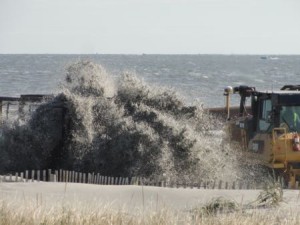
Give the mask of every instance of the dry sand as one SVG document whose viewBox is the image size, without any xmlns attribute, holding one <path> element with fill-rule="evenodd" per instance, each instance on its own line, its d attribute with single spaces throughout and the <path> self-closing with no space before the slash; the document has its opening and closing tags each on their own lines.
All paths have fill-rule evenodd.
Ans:
<svg viewBox="0 0 300 225">
<path fill-rule="evenodd" d="M 42 205 L 45 207 L 68 206 L 90 209 L 98 208 L 102 206 L 108 206 L 114 209 L 121 209 L 130 212 L 136 212 L 158 210 L 164 208 L 179 210 L 187 210 L 205 204 L 214 198 L 220 197 L 224 197 L 231 200 L 235 200 L 238 203 L 245 204 L 254 201 L 261 190 L 220 190 L 172 188 L 127 185 L 123 186 L 97 185 L 87 184 L 39 182 L 19 183 L 12 183 L 6 182 L 0 184 L 0 196 L 1 200 L 9 201 L 12 204 L 33 204 Z M 279 207 L 288 209 L 291 208 L 293 209 L 300 208 L 300 199 L 298 190 L 284 190 L 284 201 Z"/>
</svg>

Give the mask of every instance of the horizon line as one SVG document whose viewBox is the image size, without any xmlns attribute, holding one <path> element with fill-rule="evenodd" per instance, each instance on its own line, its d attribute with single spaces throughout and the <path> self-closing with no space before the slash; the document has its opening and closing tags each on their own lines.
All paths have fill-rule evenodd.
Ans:
<svg viewBox="0 0 300 225">
<path fill-rule="evenodd" d="M 269 53 L 264 53 L 266 54 L 260 53 L 0 53 L 0 55 L 142 55 L 191 55 L 214 55 L 233 56 L 281 56 L 300 56 L 300 53 L 292 53 L 288 54 L 284 53 L 273 53 L 275 54 Z"/>
</svg>

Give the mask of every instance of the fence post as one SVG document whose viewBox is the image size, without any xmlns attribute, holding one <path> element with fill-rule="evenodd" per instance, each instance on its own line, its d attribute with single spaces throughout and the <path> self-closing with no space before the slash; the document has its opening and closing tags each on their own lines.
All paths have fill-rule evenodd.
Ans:
<svg viewBox="0 0 300 225">
<path fill-rule="evenodd" d="M 74 172 L 74 182 L 77 183 L 78 181 L 78 173 L 76 172 Z"/>
<path fill-rule="evenodd" d="M 97 184 L 97 174 L 96 173 L 92 173 L 94 174 L 94 184 Z"/>
<path fill-rule="evenodd" d="M 199 180 L 198 183 L 198 189 L 202 188 L 201 187 L 201 180 Z"/>
<path fill-rule="evenodd" d="M 283 184 L 285 184 L 284 179 L 281 175 L 280 179 L 280 183 L 282 188 L 286 185 Z"/>
<path fill-rule="evenodd" d="M 292 189 L 292 183 L 290 182 L 288 182 L 288 189 Z"/>
<path fill-rule="evenodd" d="M 78 180 L 79 181 L 77 182 L 82 183 L 82 173 L 80 171 L 78 177 L 79 175 Z"/>
<path fill-rule="evenodd" d="M 299 181 L 296 181 L 295 184 L 295 189 L 298 189 L 299 187 Z"/>
<path fill-rule="evenodd" d="M 215 189 L 216 183 L 215 179 L 213 182 L 212 189 Z"/>
<path fill-rule="evenodd" d="M 56 171 L 55 169 L 56 180 L 53 182 L 59 182 L 59 175 L 57 174 L 59 174 L 57 169 Z"/>
<path fill-rule="evenodd" d="M 253 185 L 253 189 L 256 189 L 257 188 L 257 184 L 254 180 Z"/>
<path fill-rule="evenodd" d="M 50 169 L 48 169 L 48 181 L 50 181 L 51 173 L 52 175 L 52 170 Z"/>
<path fill-rule="evenodd" d="M 203 181 L 203 188 L 206 189 L 207 187 L 207 182 L 205 181 Z"/>
<path fill-rule="evenodd" d="M 233 181 L 232 189 L 235 190 L 236 188 L 236 183 L 237 182 Z"/>
<path fill-rule="evenodd" d="M 63 170 L 63 182 L 66 182 L 66 178 L 67 174 L 66 176 L 66 170 Z"/>
<path fill-rule="evenodd" d="M 101 174 L 97 173 L 97 180 L 96 178 L 97 182 L 95 183 L 100 184 L 100 175 Z"/>
<path fill-rule="evenodd" d="M 65 174 L 66 181 L 64 181 L 68 183 L 69 181 L 69 171 L 67 170 L 65 171 L 66 175 Z"/>
<path fill-rule="evenodd" d="M 18 172 L 16 172 L 15 175 L 15 181 L 18 182 Z"/>
<path fill-rule="evenodd" d="M 21 177 L 21 181 L 24 182 L 24 173 L 22 171 L 20 175 Z"/>
<path fill-rule="evenodd" d="M 71 183 L 72 183 L 72 171 L 69 171 L 68 169 L 68 182 Z"/>
<path fill-rule="evenodd" d="M 32 169 L 31 176 L 31 180 L 33 183 L 35 175 L 35 171 L 33 170 Z"/>
<path fill-rule="evenodd" d="M 46 170 L 44 170 L 42 171 L 43 175 L 43 181 L 46 181 Z"/>
<path fill-rule="evenodd" d="M 167 183 L 168 185 L 167 186 L 171 188 L 175 187 L 174 186 L 174 184 L 173 180 L 169 179 Z M 196 185 L 198 184 L 194 183 L 193 183 L 193 189 L 195 186 Z"/>
<path fill-rule="evenodd" d="M 68 169 L 67 171 L 67 182 L 70 183 L 71 181 L 71 173 Z"/>
<path fill-rule="evenodd" d="M 220 180 L 218 185 L 218 189 L 222 189 L 222 180 Z"/>
<path fill-rule="evenodd" d="M 59 169 L 58 171 L 58 175 L 57 180 L 58 182 L 62 182 L 62 169 Z"/>
<path fill-rule="evenodd" d="M 28 170 L 26 170 L 25 173 L 25 181 L 28 182 Z"/>
<path fill-rule="evenodd" d="M 250 182 L 248 180 L 246 184 L 246 189 L 249 190 L 250 188 Z"/>
<path fill-rule="evenodd" d="M 69 171 L 69 182 L 72 183 L 73 181 L 73 171 Z"/>
<path fill-rule="evenodd" d="M 96 182 L 96 175 L 93 171 L 92 176 L 92 184 L 95 184 Z"/>
<path fill-rule="evenodd" d="M 67 171 L 69 170 L 65 171 L 65 182 L 68 183 L 69 181 L 69 171 Z"/>
<path fill-rule="evenodd" d="M 243 182 L 241 180 L 239 183 L 239 189 L 243 189 Z"/>
<path fill-rule="evenodd" d="M 83 178 L 82 182 L 85 183 L 86 183 L 86 173 L 82 173 L 82 180 Z"/>
<path fill-rule="evenodd" d="M 37 170 L 37 181 L 40 182 L 40 170 Z"/>
<path fill-rule="evenodd" d="M 72 171 L 72 181 L 74 184 L 75 180 L 75 171 Z"/>
</svg>

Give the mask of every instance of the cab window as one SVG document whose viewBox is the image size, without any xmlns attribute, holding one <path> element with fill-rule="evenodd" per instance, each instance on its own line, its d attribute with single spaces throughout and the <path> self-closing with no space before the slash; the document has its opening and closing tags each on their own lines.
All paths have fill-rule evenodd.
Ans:
<svg viewBox="0 0 300 225">
<path fill-rule="evenodd" d="M 267 131 L 269 128 L 271 124 L 269 121 L 269 118 L 268 118 L 272 109 L 272 107 L 271 100 L 269 99 L 265 99 L 267 100 L 263 100 L 260 105 L 260 113 L 258 126 L 260 131 Z"/>
<path fill-rule="evenodd" d="M 286 124 L 290 131 L 299 132 L 300 130 L 300 106 L 282 106 L 280 113 L 280 124 Z"/>
</svg>

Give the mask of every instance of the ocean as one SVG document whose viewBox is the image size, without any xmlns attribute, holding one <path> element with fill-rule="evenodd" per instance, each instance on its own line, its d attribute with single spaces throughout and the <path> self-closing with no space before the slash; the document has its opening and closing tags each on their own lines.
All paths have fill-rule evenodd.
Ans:
<svg viewBox="0 0 300 225">
<path fill-rule="evenodd" d="M 238 55 L 124 55 L 46 55 L 0 55 L 0 96 L 17 96 L 21 94 L 49 94 L 56 93 L 64 79 L 68 65 L 80 60 L 87 60 L 102 65 L 113 78 L 117 79 L 125 72 L 133 72 L 147 83 L 157 86 L 161 86 L 170 87 L 183 96 L 185 100 L 188 104 L 203 103 L 205 107 L 224 106 L 223 88 L 227 86 L 233 86 L 246 85 L 254 87 L 260 90 L 267 90 L 278 89 L 286 84 L 300 84 L 300 56 L 280 56 Z"/>
</svg>

